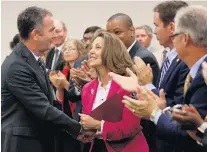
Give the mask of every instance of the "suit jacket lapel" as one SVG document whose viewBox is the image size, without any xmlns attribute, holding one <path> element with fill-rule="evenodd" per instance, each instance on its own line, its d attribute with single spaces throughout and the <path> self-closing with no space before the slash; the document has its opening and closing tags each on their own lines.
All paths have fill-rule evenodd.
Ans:
<svg viewBox="0 0 207 152">
<path fill-rule="evenodd" d="M 189 101 L 189 102 L 191 101 L 187 99 L 188 98 L 192 96 L 189 96 L 193 94 L 191 93 L 197 90 L 196 89 L 198 88 L 198 86 L 206 85 L 204 81 L 204 79 L 202 75 L 202 67 L 200 64 L 200 66 L 196 75 L 196 76 L 192 81 L 185 95 L 185 99 L 186 99 L 185 101 Z M 207 58 L 206 58 L 203 60 L 207 62 Z M 185 103 L 188 104 L 189 104 L 189 103 Z"/>
<path fill-rule="evenodd" d="M 89 92 L 88 96 L 89 98 L 88 97 L 88 102 L 89 102 L 86 109 L 88 109 L 88 111 L 92 111 L 92 107 L 95 100 L 96 95 L 98 87 L 98 80 L 97 79 L 92 83 L 90 88 L 87 89 L 89 89 L 88 92 L 89 90 L 88 94 Z"/>
<path fill-rule="evenodd" d="M 47 96 L 48 96 L 48 92 L 46 79 L 40 68 L 39 64 L 38 63 L 33 55 L 23 43 L 19 43 L 18 47 L 17 48 L 18 50 L 17 51 L 21 52 L 21 53 L 23 57 L 29 65 L 33 68 L 36 73 L 36 76 L 38 77 L 36 77 L 39 81 L 39 85 L 40 87 Z"/>
<path fill-rule="evenodd" d="M 129 53 L 131 57 L 131 58 L 134 62 L 134 57 L 136 53 L 140 46 L 140 45 L 137 40 L 131 49 L 130 49 Z"/>
<path fill-rule="evenodd" d="M 169 68 L 164 77 L 163 81 L 161 83 L 160 88 L 164 88 L 163 87 L 166 83 L 170 77 L 172 72 L 173 72 L 176 67 L 180 61 L 178 58 L 178 55 L 172 62 L 172 63 Z"/>
<path fill-rule="evenodd" d="M 116 93 L 117 93 L 117 91 L 120 87 L 113 81 L 112 80 L 111 85 L 106 99 L 108 99 Z"/>
<path fill-rule="evenodd" d="M 47 56 L 46 63 L 46 67 L 47 69 L 51 69 L 53 57 L 55 52 L 54 49 L 56 48 L 52 48 L 49 52 Z"/>
</svg>

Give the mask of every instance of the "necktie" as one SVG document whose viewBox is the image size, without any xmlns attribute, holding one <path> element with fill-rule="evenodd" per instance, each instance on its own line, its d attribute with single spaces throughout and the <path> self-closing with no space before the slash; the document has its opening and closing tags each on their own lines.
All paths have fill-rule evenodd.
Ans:
<svg viewBox="0 0 207 152">
<path fill-rule="evenodd" d="M 59 50 L 57 49 L 55 49 L 54 60 L 52 70 L 55 70 L 58 58 L 58 54 Z"/>
<path fill-rule="evenodd" d="M 39 58 L 38 61 L 38 63 L 41 69 L 41 71 L 44 75 L 45 77 L 45 67 L 43 62 L 41 58 Z"/>
<path fill-rule="evenodd" d="M 186 78 L 184 85 L 184 93 L 185 95 L 190 85 L 192 78 L 190 74 L 191 73 L 189 73 Z"/>
<path fill-rule="evenodd" d="M 163 64 L 166 58 L 168 50 L 167 52 L 167 50 L 163 50 L 162 54 L 163 52 L 162 64 Z"/>
<path fill-rule="evenodd" d="M 161 82 L 162 82 L 165 75 L 170 65 L 170 61 L 169 61 L 168 57 L 167 57 L 164 62 L 162 68 L 160 80 L 159 85 L 160 88 Z"/>
</svg>

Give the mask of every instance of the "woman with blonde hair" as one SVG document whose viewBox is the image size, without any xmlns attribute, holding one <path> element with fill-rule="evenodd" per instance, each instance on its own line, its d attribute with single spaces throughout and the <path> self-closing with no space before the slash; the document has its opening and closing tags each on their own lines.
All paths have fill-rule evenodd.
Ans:
<svg viewBox="0 0 207 152">
<path fill-rule="evenodd" d="M 96 135 L 91 145 L 91 152 L 117 152 L 115 151 L 123 152 L 148 152 L 148 146 L 146 142 L 145 138 L 141 131 L 140 119 L 135 116 L 125 107 L 118 109 L 121 113 L 122 117 L 120 121 L 115 122 L 111 122 L 106 120 L 97 120 L 89 116 L 92 111 L 97 108 L 101 105 L 105 103 L 106 100 L 111 98 L 113 95 L 118 94 L 122 99 L 123 95 L 130 95 L 130 93 L 123 90 L 120 86 L 110 79 L 109 72 L 113 72 L 122 75 L 126 75 L 126 68 L 133 70 L 133 63 L 128 53 L 126 48 L 122 42 L 116 36 L 102 30 L 100 30 L 95 34 L 93 39 L 91 48 L 89 52 L 89 65 L 93 68 L 95 68 L 98 74 L 98 78 L 90 82 L 83 87 L 82 92 L 82 104 L 83 108 L 82 110 L 81 119 L 80 124 L 86 129 L 92 129 L 97 130 Z M 112 114 L 116 115 L 117 113 Z M 106 113 L 109 111 L 105 111 Z"/>
</svg>

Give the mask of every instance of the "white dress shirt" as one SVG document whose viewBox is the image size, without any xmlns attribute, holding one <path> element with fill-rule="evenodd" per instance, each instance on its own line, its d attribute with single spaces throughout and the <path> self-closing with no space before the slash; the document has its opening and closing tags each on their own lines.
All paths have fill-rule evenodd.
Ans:
<svg viewBox="0 0 207 152">
<path fill-rule="evenodd" d="M 96 94 L 95 100 L 93 104 L 92 109 L 93 110 L 95 109 L 106 101 L 111 85 L 111 80 L 109 81 L 105 88 L 104 88 L 100 85 L 102 85 L 102 82 L 99 80 L 98 79 L 99 84 L 98 82 L 98 86 Z M 97 130 L 97 134 L 96 132 L 97 135 L 101 135 L 103 131 L 104 120 L 101 120 L 101 130 Z"/>
<path fill-rule="evenodd" d="M 136 38 L 135 40 L 127 50 L 129 53 L 132 47 L 133 47 L 136 42 Z"/>
<path fill-rule="evenodd" d="M 105 88 L 104 88 L 100 85 L 102 85 L 102 82 L 99 80 L 98 79 L 99 84 L 98 82 L 98 86 L 95 100 L 93 104 L 92 110 L 96 109 L 96 108 L 105 102 L 108 95 L 109 90 L 111 85 L 111 80 L 109 81 Z"/>
</svg>

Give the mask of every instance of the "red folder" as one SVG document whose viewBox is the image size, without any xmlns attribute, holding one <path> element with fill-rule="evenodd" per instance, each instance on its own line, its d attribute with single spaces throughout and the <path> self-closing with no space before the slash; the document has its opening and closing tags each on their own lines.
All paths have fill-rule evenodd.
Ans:
<svg viewBox="0 0 207 152">
<path fill-rule="evenodd" d="M 124 104 L 122 102 L 122 98 L 119 94 L 115 94 L 107 100 L 102 104 L 92 111 L 89 115 L 95 119 L 98 120 L 105 120 L 111 122 L 118 122 L 122 120 L 122 115 Z"/>
</svg>

